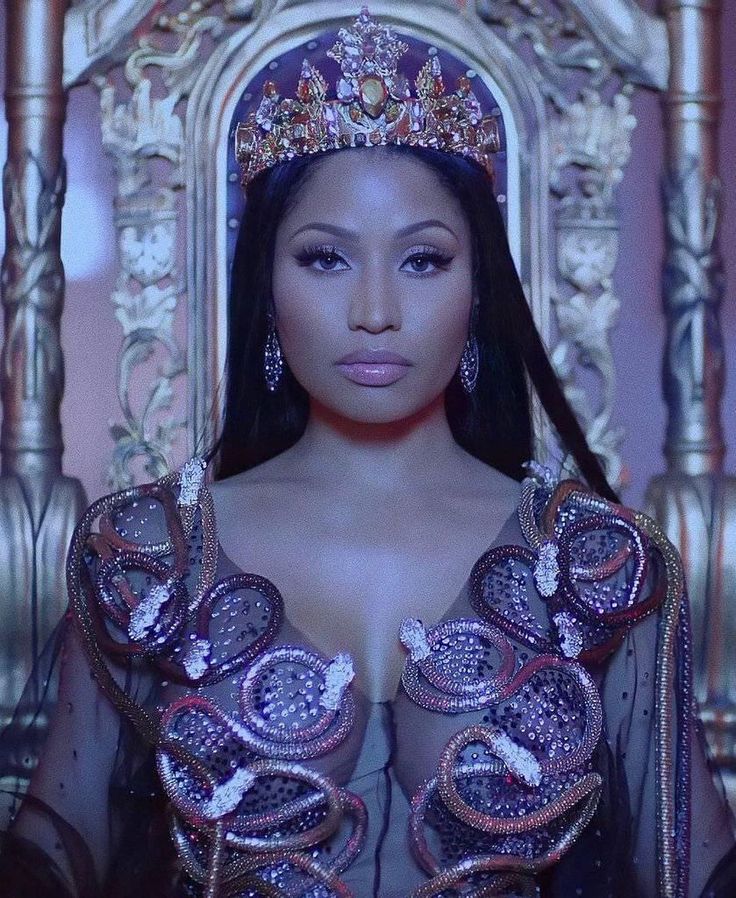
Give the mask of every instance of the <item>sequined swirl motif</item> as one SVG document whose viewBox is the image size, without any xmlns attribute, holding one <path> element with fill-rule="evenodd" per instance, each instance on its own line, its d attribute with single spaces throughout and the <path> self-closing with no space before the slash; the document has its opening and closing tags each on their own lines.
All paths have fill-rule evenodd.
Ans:
<svg viewBox="0 0 736 898">
<path fill-rule="evenodd" d="M 339 29 L 337 42 L 326 54 L 340 64 L 342 72 L 336 86 L 336 99 L 326 100 L 327 84 L 322 74 L 304 59 L 295 98 L 282 98 L 274 81 L 265 81 L 260 107 L 236 127 L 235 154 L 241 166 L 244 187 L 260 172 L 286 159 L 346 147 L 398 144 L 427 147 L 469 157 L 493 174 L 492 156 L 501 148 L 497 120 L 491 115 L 484 116 L 467 76 L 458 77 L 455 92 L 446 95 L 438 57 L 432 53 L 415 80 L 417 96 L 412 97 L 407 78 L 397 68 L 398 59 L 408 51 L 408 45 L 395 37 L 390 27 L 379 24 L 364 7 L 351 27 Z"/>
<path fill-rule="evenodd" d="M 350 687 L 354 672 L 350 656 L 341 654 L 330 660 L 302 647 L 275 644 L 283 616 L 283 600 L 274 585 L 260 576 L 241 573 L 215 580 L 218 547 L 212 497 L 204 485 L 205 462 L 194 457 L 180 470 L 158 481 L 111 495 L 93 504 L 80 522 L 70 555 L 69 570 L 82 572 L 81 582 L 70 576 L 73 603 L 99 684 L 153 746 L 161 782 L 171 803 L 170 828 L 184 871 L 204 895 L 227 894 L 248 897 L 288 894 L 350 896 L 340 877 L 363 846 L 367 822 L 364 803 L 306 763 L 336 749 L 351 730 L 356 715 Z M 138 706 L 113 682 L 105 656 L 145 657 L 166 679 L 186 687 L 210 687 L 227 678 L 238 698 L 236 709 L 227 711 L 205 693 L 187 692 L 153 716 Z M 162 520 L 166 523 L 154 534 L 135 528 L 143 520 Z M 99 533 L 90 529 L 99 516 Z M 76 563 L 77 545 L 84 563 Z"/>
<path fill-rule="evenodd" d="M 579 484 L 567 481 L 554 488 L 540 477 L 526 480 L 518 513 L 529 547 L 509 545 L 491 549 L 478 561 L 470 577 L 471 603 L 479 618 L 448 620 L 427 631 L 418 620 L 405 620 L 399 634 L 408 654 L 401 681 L 408 696 L 421 707 L 446 714 L 474 714 L 475 722 L 459 730 L 442 751 L 436 773 L 413 797 L 410 836 L 414 855 L 432 879 L 413 894 L 415 898 L 461 894 L 535 894 L 534 874 L 560 860 L 592 818 L 600 796 L 602 777 L 594 768 L 594 753 L 602 731 L 601 698 L 585 664 L 598 662 L 613 651 L 628 626 L 660 605 L 661 591 L 648 589 L 647 565 L 655 562 L 647 539 L 625 511 L 592 495 Z"/>
</svg>

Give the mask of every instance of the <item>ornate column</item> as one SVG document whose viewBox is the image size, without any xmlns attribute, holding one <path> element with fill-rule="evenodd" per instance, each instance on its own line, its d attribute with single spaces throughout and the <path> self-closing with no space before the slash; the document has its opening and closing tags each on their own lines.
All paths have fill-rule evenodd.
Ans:
<svg viewBox="0 0 736 898">
<path fill-rule="evenodd" d="M 717 243 L 720 187 L 718 175 L 718 118 L 720 106 L 720 0 L 665 0 L 664 7 L 671 48 L 671 68 L 668 88 L 663 98 L 667 148 L 664 194 L 667 245 L 663 286 L 667 330 L 663 374 L 664 395 L 669 409 L 665 448 L 668 472 L 652 480 L 647 493 L 647 506 L 682 552 L 692 601 L 696 690 L 712 748 L 727 778 L 732 795 L 736 795 L 736 528 L 736 480 L 723 474 L 724 445 L 720 414 L 724 377 L 724 356 L 719 311 L 723 290 L 722 265 Z"/>
<path fill-rule="evenodd" d="M 2 268 L 2 302 L 5 319 L 5 336 L 0 369 L 0 394 L 3 410 L 0 447 L 0 726 L 5 722 L 21 692 L 37 654 L 66 606 L 64 559 L 73 527 L 86 502 L 81 483 L 61 474 L 62 438 L 59 412 L 63 389 L 63 361 L 60 343 L 60 319 L 63 302 L 64 277 L 60 254 L 60 231 L 65 182 L 62 142 L 66 100 L 62 86 L 62 46 L 66 0 L 7 0 L 7 48 L 6 113 L 9 125 L 7 160 L 2 177 L 7 236 Z M 25 773 L 21 758 L 19 774 Z"/>
</svg>

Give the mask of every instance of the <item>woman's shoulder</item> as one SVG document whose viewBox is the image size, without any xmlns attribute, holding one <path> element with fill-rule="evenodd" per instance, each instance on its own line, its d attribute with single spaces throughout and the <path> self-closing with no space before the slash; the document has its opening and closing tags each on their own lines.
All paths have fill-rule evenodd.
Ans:
<svg viewBox="0 0 736 898">
<path fill-rule="evenodd" d="M 171 526 L 184 509 L 195 507 L 201 500 L 207 467 L 206 459 L 196 455 L 189 458 L 177 468 L 171 470 L 158 478 L 135 485 L 115 489 L 90 503 L 77 523 L 76 535 L 83 538 L 91 532 L 97 522 L 102 532 L 116 544 L 135 542 L 141 546 L 154 546 L 164 542 L 170 537 Z"/>
<path fill-rule="evenodd" d="M 642 513 L 602 497 L 576 479 L 555 477 L 549 470 L 534 462 L 528 465 L 529 476 L 522 482 L 518 507 L 516 539 L 492 547 L 477 563 L 470 577 L 471 602 L 477 614 L 504 629 L 513 628 L 514 635 L 538 651 L 556 653 L 585 662 L 599 663 L 612 653 L 632 627 L 663 608 L 667 600 L 683 590 L 678 556 L 657 523 Z"/>
</svg>

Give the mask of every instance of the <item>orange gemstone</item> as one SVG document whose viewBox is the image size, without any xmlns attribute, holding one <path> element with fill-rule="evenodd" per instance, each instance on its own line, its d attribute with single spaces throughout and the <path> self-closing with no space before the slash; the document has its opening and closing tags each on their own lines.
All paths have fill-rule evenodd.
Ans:
<svg viewBox="0 0 736 898">
<path fill-rule="evenodd" d="M 366 111 L 373 117 L 377 117 L 382 110 L 388 96 L 388 92 L 385 85 L 381 79 L 373 76 L 369 76 L 360 81 L 359 94 L 362 103 Z"/>
</svg>

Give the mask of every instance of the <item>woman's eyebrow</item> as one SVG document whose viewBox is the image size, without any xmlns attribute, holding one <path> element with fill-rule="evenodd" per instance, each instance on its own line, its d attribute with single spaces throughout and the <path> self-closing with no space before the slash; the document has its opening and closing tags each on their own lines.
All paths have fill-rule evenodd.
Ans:
<svg viewBox="0 0 736 898">
<path fill-rule="evenodd" d="M 408 226 L 397 231 L 395 235 L 396 238 L 401 238 L 421 230 L 431 227 L 437 227 L 445 229 L 457 239 L 457 235 L 447 224 L 440 220 L 436 219 L 427 219 Z"/>
<path fill-rule="evenodd" d="M 292 233 L 289 239 L 292 239 L 302 232 L 310 229 L 321 230 L 334 235 L 344 240 L 356 240 L 359 235 L 354 232 L 329 223 L 317 222 L 312 222 L 302 226 Z M 445 229 L 457 239 L 457 235 L 449 226 L 440 220 L 436 219 L 428 219 L 409 225 L 397 231 L 394 236 L 397 240 L 421 230 L 431 227 L 439 227 Z"/>
<path fill-rule="evenodd" d="M 304 225 L 299 228 L 291 234 L 289 239 L 292 239 L 305 230 L 321 230 L 346 240 L 354 239 L 358 236 L 349 230 L 332 224 L 317 222 L 312 222 Z"/>
</svg>

